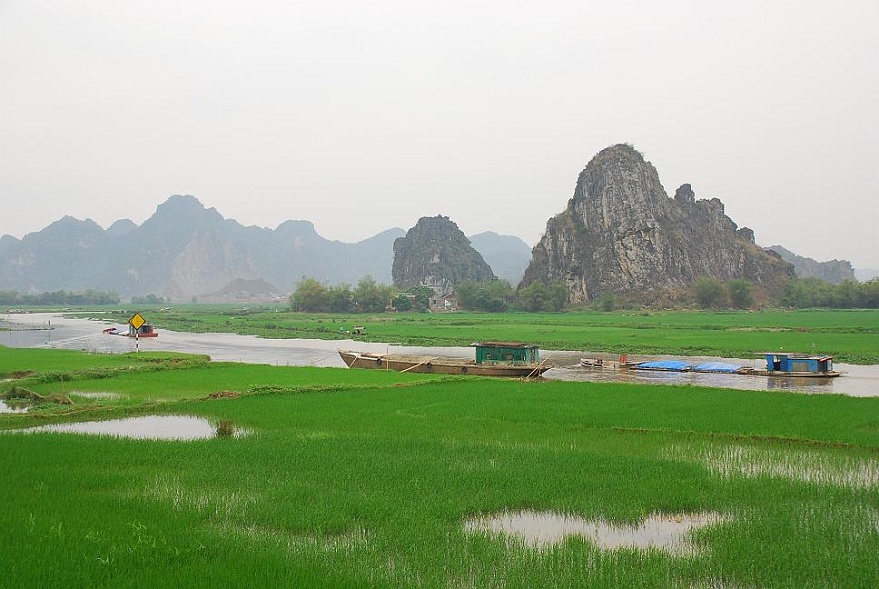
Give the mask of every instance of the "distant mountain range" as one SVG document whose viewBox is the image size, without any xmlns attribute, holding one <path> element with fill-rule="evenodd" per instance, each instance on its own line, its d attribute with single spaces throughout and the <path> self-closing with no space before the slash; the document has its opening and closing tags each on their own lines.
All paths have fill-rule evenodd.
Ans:
<svg viewBox="0 0 879 589">
<path fill-rule="evenodd" d="M 124 298 L 152 294 L 183 300 L 201 296 L 232 297 L 290 293 L 304 276 L 334 284 L 353 283 L 368 275 L 380 283 L 390 284 L 394 240 L 405 235 L 404 229 L 392 228 L 354 244 L 322 238 L 309 221 L 286 221 L 274 229 L 252 226 L 246 227 L 206 207 L 193 196 L 174 195 L 158 207 L 155 213 L 140 226 L 125 218 L 104 229 L 90 219 L 83 221 L 68 216 L 20 240 L 7 235 L 0 238 L 0 289 L 29 292 L 98 290 L 115 292 Z M 485 248 L 484 257 L 498 276 L 508 279 L 515 286 L 530 258 L 530 249 L 520 238 L 484 233 L 473 237 L 475 248 Z M 263 292 L 275 287 L 276 293 Z"/>
<path fill-rule="evenodd" d="M 287 220 L 274 229 L 244 225 L 224 217 L 213 208 L 205 208 L 196 197 L 176 195 L 169 198 L 141 226 L 127 219 L 116 221 L 105 230 L 89 218 L 83 221 L 67 216 L 21 239 L 6 235 L 0 238 L 0 290 L 12 290 L 24 293 L 91 290 L 117 293 L 123 298 L 153 294 L 177 300 L 223 300 L 259 297 L 283 296 L 293 291 L 302 277 L 311 277 L 330 284 L 356 284 L 362 277 L 371 276 L 379 283 L 392 284 L 393 242 L 407 234 L 402 228 L 392 228 L 355 244 L 321 238 L 310 221 Z M 532 249 L 518 237 L 487 232 L 467 237 L 476 251 L 480 253 L 495 275 L 517 286 L 532 258 Z M 845 260 L 819 263 L 792 253 L 778 245 L 771 249 L 795 266 L 798 277 L 816 276 L 833 283 L 853 277 L 850 264 Z M 875 277 L 878 272 L 866 270 L 853 273 L 861 281 Z"/>
<path fill-rule="evenodd" d="M 812 277 L 821 279 L 832 284 L 838 284 L 846 280 L 855 280 L 856 276 L 850 262 L 846 260 L 834 260 L 823 262 L 818 262 L 812 259 L 800 256 L 779 245 L 774 245 L 767 248 L 779 254 L 784 261 L 793 264 L 797 277 L 802 278 Z"/>
</svg>

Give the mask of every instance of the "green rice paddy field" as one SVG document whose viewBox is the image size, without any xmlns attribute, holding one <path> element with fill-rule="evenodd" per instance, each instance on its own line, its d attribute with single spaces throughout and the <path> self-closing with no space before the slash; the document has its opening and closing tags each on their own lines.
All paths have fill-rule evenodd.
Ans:
<svg viewBox="0 0 879 589">
<path fill-rule="evenodd" d="M 618 353 L 704 355 L 748 358 L 760 352 L 782 350 L 833 355 L 837 361 L 856 364 L 879 364 L 879 310 L 742 311 L 726 312 L 641 311 L 546 313 L 514 313 L 492 314 L 468 313 L 439 314 L 389 313 L 377 315 L 352 315 L 292 313 L 282 308 L 245 310 L 228 307 L 192 306 L 145 314 L 160 328 L 194 332 L 230 332 L 274 338 L 342 339 L 351 337 L 350 331 L 354 325 L 365 325 L 367 334 L 357 338 L 370 341 L 432 346 L 468 345 L 474 341 L 525 341 L 540 345 L 544 349 Z M 132 311 L 124 311 L 117 317 L 124 323 Z"/>
<path fill-rule="evenodd" d="M 0 379 L 0 392 L 27 390 L 39 396 L 28 413 L 0 414 L 0 491 L 6 500 L 0 515 L 0 586 L 7 587 L 497 587 L 865 588 L 879 586 L 879 399 L 703 388 L 446 377 L 326 368 L 299 368 L 210 363 L 203 358 L 166 354 L 104 356 L 52 350 L 0 349 Z M 685 552 L 653 547 L 610 548 L 576 533 L 537 547 L 522 536 L 467 529 L 470 518 L 528 510 L 634 527 L 656 513 L 673 519 L 692 514 L 712 514 L 711 524 L 691 532 Z M 139 440 L 58 433 L 20 434 L 14 430 L 46 423 L 93 420 L 147 414 L 201 415 L 215 424 L 230 420 L 243 435 L 192 441 Z"/>
</svg>

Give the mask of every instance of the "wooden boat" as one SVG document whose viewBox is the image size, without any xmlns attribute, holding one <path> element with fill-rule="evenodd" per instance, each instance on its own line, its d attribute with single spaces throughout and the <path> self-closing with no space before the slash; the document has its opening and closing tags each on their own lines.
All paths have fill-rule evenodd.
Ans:
<svg viewBox="0 0 879 589">
<path fill-rule="evenodd" d="M 339 350 L 340 356 L 348 368 L 360 368 L 425 373 L 503 377 L 537 377 L 552 368 L 551 364 L 539 361 L 537 347 L 524 344 L 505 342 L 489 342 L 474 344 L 477 349 L 476 360 L 450 357 L 361 352 L 346 350 Z"/>
<path fill-rule="evenodd" d="M 585 358 L 580 358 L 579 365 L 584 368 L 604 368 L 604 363 L 603 359 L 599 358 Z"/>
</svg>

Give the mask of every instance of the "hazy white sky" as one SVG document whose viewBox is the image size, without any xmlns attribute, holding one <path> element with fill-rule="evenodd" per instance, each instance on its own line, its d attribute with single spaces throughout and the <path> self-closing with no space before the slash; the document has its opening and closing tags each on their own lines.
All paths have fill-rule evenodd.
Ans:
<svg viewBox="0 0 879 589">
<path fill-rule="evenodd" d="M 0 233 L 21 237 L 67 215 L 107 225 L 123 217 L 142 224 L 172 193 L 190 194 L 241 224 L 275 227 L 286 219 L 307 219 L 326 237 L 352 243 L 391 227 L 409 228 L 423 215 L 447 214 L 468 235 L 486 231 L 517 235 L 532 245 L 542 236 L 548 218 L 566 208 L 580 170 L 599 149 L 629 141 L 656 166 L 667 193 L 690 181 L 698 198 L 720 197 L 734 222 L 754 229 L 759 245 L 778 244 L 817 260 L 848 259 L 858 268 L 879 268 L 879 4 L 878 0 L 798 1 L 513 1 L 446 0 L 240 1 L 0 0 Z"/>
</svg>

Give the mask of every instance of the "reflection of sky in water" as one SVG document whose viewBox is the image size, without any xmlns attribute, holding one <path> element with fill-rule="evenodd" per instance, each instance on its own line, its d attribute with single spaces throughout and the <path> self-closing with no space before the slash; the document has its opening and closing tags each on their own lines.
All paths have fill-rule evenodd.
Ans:
<svg viewBox="0 0 879 589">
<path fill-rule="evenodd" d="M 2 400 L 0 400 L 0 413 L 23 413 L 27 411 L 29 407 L 23 406 L 19 407 L 15 406 L 11 406 Z"/>
<path fill-rule="evenodd" d="M 173 332 L 159 329 L 159 337 L 142 339 L 137 343 L 131 338 L 102 334 L 101 330 L 109 324 L 83 319 L 73 319 L 47 314 L 0 315 L 0 327 L 11 327 L 12 331 L 0 331 L 0 344 L 13 347 L 45 347 L 83 350 L 100 353 L 123 353 L 139 349 L 145 351 L 172 351 L 209 355 L 213 360 L 288 366 L 345 367 L 337 353 L 338 349 L 355 349 L 361 351 L 421 354 L 473 358 L 474 350 L 470 347 L 410 347 L 379 343 L 369 343 L 350 340 L 270 339 L 232 334 L 201 334 Z M 558 367 L 545 372 L 544 378 L 573 381 L 616 382 L 656 384 L 692 385 L 750 390 L 792 390 L 811 393 L 835 393 L 856 396 L 879 396 L 879 365 L 859 366 L 835 363 L 835 368 L 845 374 L 836 379 L 820 379 L 648 371 L 630 371 L 587 369 L 577 367 L 580 357 L 601 357 L 608 363 L 617 362 L 618 356 L 585 352 L 563 352 L 541 351 L 541 358 Z M 717 360 L 763 368 L 763 359 L 740 359 L 701 357 L 674 357 L 694 362 Z M 630 355 L 630 361 L 646 361 L 656 357 Z"/>
<path fill-rule="evenodd" d="M 688 534 L 693 530 L 723 520 L 716 514 L 685 514 L 665 515 L 653 514 L 636 525 L 619 525 L 601 520 L 588 520 L 575 516 L 557 514 L 553 512 L 526 511 L 512 513 L 506 512 L 490 517 L 471 520 L 465 523 L 465 530 L 472 533 L 484 532 L 504 534 L 520 538 L 530 547 L 543 548 L 560 543 L 568 536 L 580 536 L 596 544 L 603 549 L 611 550 L 623 548 L 658 549 L 674 553 L 689 552 Z"/>
<path fill-rule="evenodd" d="M 49 432 L 83 434 L 154 440 L 177 440 L 186 441 L 212 438 L 216 436 L 216 429 L 207 419 L 187 416 L 170 416 L 149 416 L 100 421 L 54 424 L 34 427 L 11 431 L 17 433 L 45 433 Z"/>
</svg>

